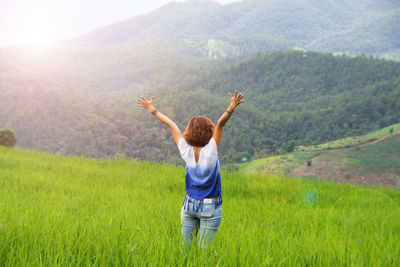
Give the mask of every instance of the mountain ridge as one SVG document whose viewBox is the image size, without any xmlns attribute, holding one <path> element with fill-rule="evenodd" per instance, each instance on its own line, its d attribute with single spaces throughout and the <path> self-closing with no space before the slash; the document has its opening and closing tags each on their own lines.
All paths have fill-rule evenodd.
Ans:
<svg viewBox="0 0 400 267">
<path fill-rule="evenodd" d="M 243 53 L 264 52 L 273 49 L 288 49 L 294 46 L 298 46 L 317 51 L 332 52 L 345 52 L 351 54 L 379 54 L 400 48 L 398 31 L 400 20 L 397 15 L 400 9 L 400 3 L 392 0 L 381 1 L 378 5 L 374 0 L 364 1 L 322 1 L 309 0 L 257 1 L 245 1 L 222 5 L 212 1 L 189 1 L 177 3 L 170 3 L 150 13 L 143 15 L 118 23 L 101 28 L 85 36 L 72 40 L 69 45 L 88 47 L 127 46 L 146 41 L 157 42 L 161 39 L 173 36 L 181 38 L 198 38 L 228 40 L 231 44 L 236 39 L 247 39 L 251 42 L 262 36 L 267 44 L 274 39 L 281 40 L 276 46 L 271 45 L 266 49 L 266 44 L 259 44 L 254 48 L 246 51 L 245 46 L 239 46 Z M 369 35 L 368 39 L 360 38 Z"/>
</svg>

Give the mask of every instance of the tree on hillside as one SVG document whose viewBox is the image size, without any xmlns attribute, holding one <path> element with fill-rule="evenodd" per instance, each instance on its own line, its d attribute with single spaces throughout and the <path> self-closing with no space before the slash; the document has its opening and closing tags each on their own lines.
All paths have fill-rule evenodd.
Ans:
<svg viewBox="0 0 400 267">
<path fill-rule="evenodd" d="M 389 131 L 392 136 L 393 133 L 393 128 L 389 128 L 391 129 Z"/>
<path fill-rule="evenodd" d="M 282 149 L 286 151 L 287 152 L 293 152 L 296 145 L 295 141 L 294 140 L 290 140 L 288 143 L 284 143 L 282 146 Z"/>
<path fill-rule="evenodd" d="M 14 147 L 16 144 L 17 140 L 12 130 L 8 129 L 3 129 L 1 130 L 0 131 L 0 145 L 8 147 Z"/>
</svg>

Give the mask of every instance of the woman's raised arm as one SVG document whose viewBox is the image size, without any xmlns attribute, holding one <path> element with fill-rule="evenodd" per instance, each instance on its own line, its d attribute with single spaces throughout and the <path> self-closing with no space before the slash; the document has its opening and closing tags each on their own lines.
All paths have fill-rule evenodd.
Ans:
<svg viewBox="0 0 400 267">
<path fill-rule="evenodd" d="M 213 136 L 213 137 L 216 142 L 218 149 L 222 138 L 225 124 L 227 123 L 235 109 L 240 103 L 245 102 L 241 93 L 239 95 L 236 90 L 234 97 L 229 91 L 230 102 L 231 102 L 229 106 L 219 119 L 216 126 Z"/>
<path fill-rule="evenodd" d="M 150 100 L 148 100 L 142 96 L 138 99 L 136 101 L 138 105 L 138 107 L 142 107 L 149 111 L 152 114 L 158 119 L 162 122 L 168 126 L 177 145 L 182 136 L 181 132 L 175 123 L 166 116 L 160 112 L 155 108 L 153 103 L 154 97 L 152 96 Z"/>
</svg>

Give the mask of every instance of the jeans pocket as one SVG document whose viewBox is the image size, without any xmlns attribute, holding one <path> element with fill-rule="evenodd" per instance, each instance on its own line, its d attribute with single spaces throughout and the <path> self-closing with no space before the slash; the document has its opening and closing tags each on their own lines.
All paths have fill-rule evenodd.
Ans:
<svg viewBox="0 0 400 267">
<path fill-rule="evenodd" d="M 204 217 L 210 218 L 213 217 L 221 217 L 222 215 L 222 210 L 221 206 L 215 208 L 215 203 L 208 203 L 203 205 L 203 211 L 201 211 L 200 215 Z"/>
</svg>

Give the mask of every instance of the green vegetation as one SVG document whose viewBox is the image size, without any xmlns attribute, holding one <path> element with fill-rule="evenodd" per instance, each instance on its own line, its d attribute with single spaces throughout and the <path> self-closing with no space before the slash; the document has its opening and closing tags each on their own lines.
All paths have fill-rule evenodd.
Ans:
<svg viewBox="0 0 400 267">
<path fill-rule="evenodd" d="M 247 173 L 277 174 L 278 175 L 286 175 L 293 169 L 319 155 L 322 154 L 322 151 L 295 151 L 287 154 L 260 159 L 252 161 L 248 163 L 244 163 L 238 164 L 238 170 Z"/>
<path fill-rule="evenodd" d="M 398 59 L 399 2 L 367 0 L 341 1 L 306 1 L 252 0 L 222 6 L 209 1 L 190 1 L 170 4 L 152 13 L 101 29 L 80 39 L 72 40 L 67 47 L 41 53 L 6 47 L 0 50 L 0 126 L 13 129 L 21 147 L 60 153 L 56 155 L 0 147 L 0 263 L 7 266 L 86 266 L 90 265 L 223 266 L 400 266 L 400 191 L 388 188 L 366 187 L 317 180 L 295 179 L 285 176 L 295 167 L 307 163 L 309 169 L 318 168 L 317 155 L 338 158 L 352 168 L 340 174 L 350 181 L 355 172 L 389 172 L 399 181 L 400 134 L 372 146 L 349 148 L 400 129 L 400 69 L 400 63 L 361 55 L 365 53 L 388 59 Z M 224 216 L 215 246 L 204 252 L 196 247 L 186 251 L 180 244 L 180 211 L 184 193 L 184 169 L 177 149 L 167 128 L 148 114 L 136 108 L 135 99 L 140 95 L 154 95 L 157 108 L 177 122 L 182 131 L 192 116 L 202 114 L 216 121 L 228 105 L 227 92 L 237 89 L 244 93 L 247 102 L 238 109 L 227 126 L 220 152 L 222 167 L 234 167 L 225 165 L 267 155 L 273 156 L 240 164 L 237 172 L 222 171 Z M 335 52 L 331 55 L 306 51 L 310 49 Z M 288 52 L 254 53 L 293 48 Z M 83 155 L 93 158 L 67 157 L 61 154 Z M 280 156 L 280 148 L 295 152 Z M 350 138 L 383 128 L 388 128 L 356 138 Z M 175 163 L 141 162 L 136 159 Z M 92 159 L 106 156 L 113 159 Z"/>
<path fill-rule="evenodd" d="M 343 150 L 336 152 L 337 155 L 350 165 L 357 166 L 361 166 L 366 168 L 370 171 L 377 173 L 394 173 L 400 177 L 400 134 L 396 134 L 377 143 L 367 146 L 363 146 L 358 149 L 354 148 Z"/>
<path fill-rule="evenodd" d="M 257 168 L 258 166 L 262 166 L 267 163 L 274 161 L 280 158 L 282 156 L 271 156 L 269 157 L 260 159 L 256 159 L 245 163 L 237 164 L 238 166 L 238 171 L 242 172 L 247 173 L 248 170 L 252 170 Z"/>
<path fill-rule="evenodd" d="M 65 154 L 83 155 L 93 157 L 108 157 L 123 156 L 147 160 L 180 163 L 179 154 L 167 128 L 136 107 L 135 99 L 141 95 L 154 95 L 157 108 L 172 118 L 183 131 L 192 115 L 206 115 L 216 122 L 229 103 L 227 92 L 237 88 L 244 93 L 247 102 L 239 108 L 226 128 L 225 137 L 221 145 L 220 158 L 224 163 L 274 155 L 274 151 L 292 140 L 299 146 L 316 145 L 349 136 L 356 136 L 400 122 L 400 63 L 364 57 L 336 57 L 329 54 L 295 51 L 260 54 L 250 58 L 240 58 L 212 61 L 190 60 L 169 54 L 140 56 L 141 50 L 115 49 L 71 51 L 64 56 L 61 52 L 55 55 L 65 59 L 59 68 L 40 74 L 18 71 L 6 60 L 0 60 L 0 69 L 6 70 L 0 74 L 0 125 L 13 129 L 21 147 Z"/>
<path fill-rule="evenodd" d="M 294 140 L 291 140 L 287 143 L 283 143 L 282 145 L 282 149 L 285 151 L 291 153 L 289 152 L 293 152 L 296 146 L 296 144 Z"/>
<path fill-rule="evenodd" d="M 400 134 L 391 135 L 390 130 L 396 132 L 400 130 L 400 124 L 395 124 L 382 129 L 362 136 L 347 138 L 316 146 L 304 147 L 297 148 L 295 152 L 290 153 L 283 155 L 269 157 L 255 160 L 245 163 L 238 164 L 238 170 L 243 173 L 279 174 L 280 175 L 292 175 L 304 177 L 318 177 L 331 180 L 343 181 L 357 183 L 387 185 L 395 187 L 400 187 L 398 179 L 400 176 Z M 379 138 L 384 138 L 377 142 L 367 145 L 367 142 L 374 141 Z"/>
<path fill-rule="evenodd" d="M 226 266 L 238 265 L 249 266 L 270 265 L 301 266 L 398 266 L 400 262 L 400 230 L 398 222 L 400 218 L 400 191 L 386 188 L 364 187 L 327 182 L 243 174 L 232 172 L 222 172 L 223 194 L 223 219 L 214 247 L 204 251 L 194 247 L 188 251 L 180 247 L 180 209 L 184 194 L 184 168 L 171 165 L 134 161 L 121 158 L 110 161 L 55 155 L 0 147 L 0 261 L 7 266 L 48 266 L 132 265 L 185 266 L 189 265 Z"/>
<path fill-rule="evenodd" d="M 0 130 L 0 146 L 10 147 L 14 147 L 16 144 L 17 140 L 14 135 L 13 131 L 9 129 L 4 129 Z"/>
</svg>

